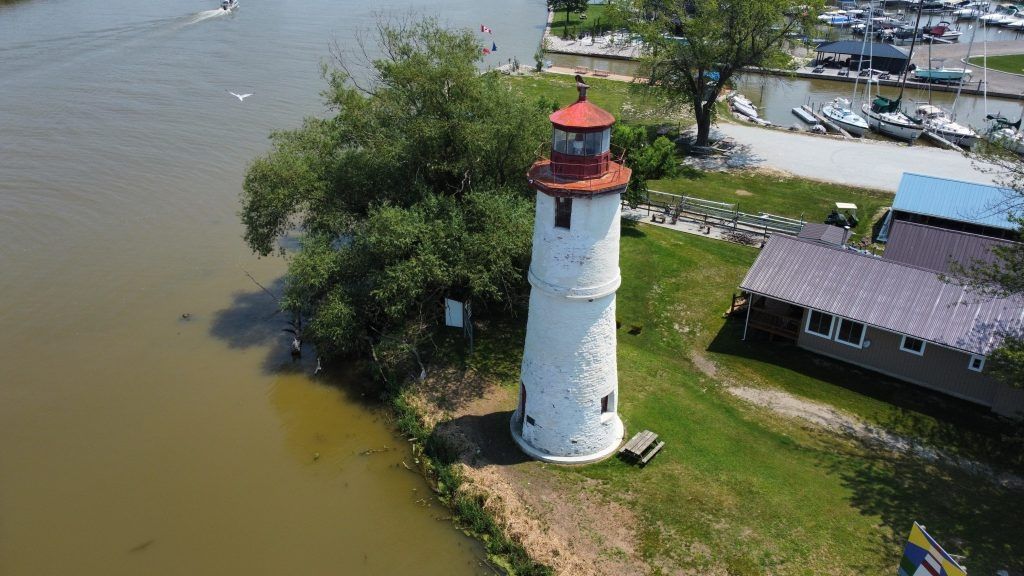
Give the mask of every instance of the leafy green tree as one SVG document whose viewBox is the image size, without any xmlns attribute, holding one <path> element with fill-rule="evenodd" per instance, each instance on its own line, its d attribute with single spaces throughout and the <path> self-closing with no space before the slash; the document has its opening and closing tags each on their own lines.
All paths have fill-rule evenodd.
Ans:
<svg viewBox="0 0 1024 576">
<path fill-rule="evenodd" d="M 364 81 L 350 72 L 359 64 L 335 54 L 334 66 L 324 68 L 328 86 L 324 94 L 332 116 L 307 119 L 301 129 L 273 133 L 273 150 L 251 163 L 243 185 L 241 215 L 247 244 L 261 256 L 274 252 L 282 238 L 297 230 L 301 237 L 300 249 L 289 257 L 283 307 L 306 318 L 305 330 L 324 356 L 366 354 L 376 360 L 384 375 L 420 358 L 425 345 L 443 322 L 443 297 L 471 300 L 478 308 L 511 306 L 524 296 L 532 226 L 532 206 L 524 175 L 550 130 L 536 103 L 529 103 L 500 83 L 497 74 L 479 74 L 480 48 L 472 32 L 445 30 L 432 19 L 414 23 L 380 24 L 377 39 L 382 57 L 369 64 L 370 78 Z"/>
<path fill-rule="evenodd" d="M 647 128 L 643 126 L 636 126 L 625 124 L 615 124 L 612 133 L 612 145 L 626 152 L 627 163 L 632 169 L 631 179 L 623 198 L 633 208 L 647 200 L 647 181 L 674 176 L 678 173 L 678 162 L 675 155 L 676 147 L 667 137 L 660 136 L 650 143 Z"/>
<path fill-rule="evenodd" d="M 685 101 L 691 105 L 697 122 L 697 145 L 705 146 L 709 143 L 710 128 L 715 116 L 717 100 L 723 88 L 745 67 L 754 66 L 786 67 L 791 59 L 783 50 L 787 35 L 800 28 L 802 21 L 800 17 L 788 17 L 787 13 L 811 14 L 815 8 L 795 8 L 808 5 L 808 0 L 665 0 L 655 3 L 644 0 L 619 0 L 616 11 L 632 20 L 631 29 L 639 31 L 643 37 L 646 54 L 642 61 L 642 75 L 646 76 L 651 84 L 663 87 L 678 101 Z"/>
</svg>

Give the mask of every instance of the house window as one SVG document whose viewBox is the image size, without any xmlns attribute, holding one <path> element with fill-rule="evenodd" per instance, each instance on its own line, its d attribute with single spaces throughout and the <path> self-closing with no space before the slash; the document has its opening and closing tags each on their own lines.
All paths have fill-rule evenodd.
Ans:
<svg viewBox="0 0 1024 576">
<path fill-rule="evenodd" d="M 985 361 L 985 357 L 980 355 L 972 355 L 969 360 L 968 369 L 977 372 L 981 372 L 983 369 Z"/>
<path fill-rule="evenodd" d="M 570 229 L 572 208 L 572 198 L 559 198 L 555 198 L 555 227 Z"/>
<path fill-rule="evenodd" d="M 811 310 L 808 316 L 806 328 L 806 332 L 825 338 L 831 338 L 834 320 L 834 316 L 815 310 Z"/>
<path fill-rule="evenodd" d="M 865 332 L 865 328 L 864 324 L 843 318 L 840 321 L 838 328 L 836 331 L 835 341 L 858 348 L 862 348 L 863 341 Z"/>
<path fill-rule="evenodd" d="M 903 335 L 900 346 L 900 350 L 914 354 L 919 356 L 923 356 L 925 347 L 925 343 L 923 340 Z"/>
</svg>

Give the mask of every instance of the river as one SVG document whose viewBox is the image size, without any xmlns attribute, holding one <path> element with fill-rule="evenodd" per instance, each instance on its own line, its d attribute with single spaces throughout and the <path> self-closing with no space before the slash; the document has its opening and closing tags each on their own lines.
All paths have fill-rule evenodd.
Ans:
<svg viewBox="0 0 1024 576">
<path fill-rule="evenodd" d="M 366 3 L 356 0 L 243 0 L 234 14 L 216 14 L 214 0 L 27 0 L 0 3 L 0 381 L 0 575 L 79 574 L 480 574 L 481 547 L 455 530 L 421 478 L 401 465 L 412 457 L 378 410 L 361 400 L 357 386 L 312 377 L 314 354 L 292 363 L 275 302 L 246 275 L 276 292 L 284 268 L 281 259 L 253 257 L 241 240 L 238 195 L 248 161 L 269 149 L 269 132 L 298 126 L 304 116 L 323 113 L 319 67 L 332 41 L 352 50 L 357 32 L 373 26 L 376 12 L 432 14 L 455 26 L 490 26 L 499 49 L 486 63 L 495 67 L 513 56 L 529 64 L 543 28 L 545 9 L 542 0 L 469 0 Z M 254 94 L 241 103 L 227 91 Z"/>
</svg>

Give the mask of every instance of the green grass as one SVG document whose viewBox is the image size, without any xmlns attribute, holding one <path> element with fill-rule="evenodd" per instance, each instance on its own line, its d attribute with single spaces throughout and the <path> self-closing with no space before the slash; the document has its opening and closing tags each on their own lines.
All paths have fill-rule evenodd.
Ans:
<svg viewBox="0 0 1024 576">
<path fill-rule="evenodd" d="M 1019 74 L 1024 74 L 1024 54 L 1012 55 L 988 56 L 986 63 L 985 58 L 976 56 L 970 59 L 971 64 L 977 66 L 987 65 L 988 68 L 1010 73 Z"/>
<path fill-rule="evenodd" d="M 923 402 L 890 403 L 898 383 L 787 347 L 740 340 L 740 324 L 721 318 L 732 293 L 755 258 L 754 249 L 640 224 L 623 226 L 621 257 L 623 283 L 618 292 L 620 412 L 630 434 L 648 427 L 660 434 L 668 446 L 646 469 L 636 469 L 614 459 L 587 467 L 549 468 L 567 480 L 585 482 L 638 514 L 640 550 L 652 573 L 779 574 L 894 574 L 905 539 L 914 520 L 925 524 L 952 552 L 965 554 L 972 574 L 990 574 L 998 568 L 1024 569 L 1024 506 L 1020 495 L 950 467 L 879 451 L 742 402 L 723 390 L 725 384 L 748 384 L 779 388 L 833 405 L 915 436 L 948 444 L 944 448 L 981 458 L 987 448 L 1004 449 L 982 415 L 952 401 L 947 412 Z M 487 347 L 481 330 L 477 349 L 509 357 L 498 363 L 500 378 L 514 388 L 519 347 L 507 344 Z M 921 390 L 903 386 L 908 398 L 929 397 Z M 637 336 L 627 333 L 632 326 L 644 327 Z M 957 412 L 962 422 L 944 417 Z M 987 455 L 999 461 L 998 451 Z"/>
<path fill-rule="evenodd" d="M 881 209 L 891 205 L 893 197 L 891 193 L 841 185 L 821 183 L 803 179 L 768 175 L 763 173 L 738 174 L 689 170 L 679 177 L 663 180 L 653 180 L 648 183 L 649 189 L 676 194 L 688 195 L 705 199 L 739 204 L 739 211 L 750 213 L 765 212 L 776 215 L 794 218 L 802 218 L 810 222 L 822 222 L 837 202 L 854 202 L 858 207 L 859 224 L 853 231 L 863 235 L 869 232 L 873 220 L 878 216 Z"/>
<path fill-rule="evenodd" d="M 599 35 L 609 31 L 627 28 L 627 23 L 612 14 L 605 4 L 591 4 L 587 6 L 586 18 L 581 19 L 579 14 L 569 13 L 567 24 L 565 11 L 556 12 L 553 18 L 551 29 L 552 34 L 564 38 L 567 29 L 569 34 L 579 36 L 585 33 L 593 35 Z"/>
<path fill-rule="evenodd" d="M 619 81 L 587 77 L 586 81 L 591 87 L 588 92 L 588 100 L 612 113 L 619 121 L 640 124 L 660 124 L 671 123 L 677 125 L 692 123 L 683 107 L 670 105 L 668 98 L 656 88 Z M 567 106 L 577 99 L 577 91 L 574 78 L 568 75 L 552 74 L 541 74 L 526 76 L 509 76 L 504 78 L 513 89 L 518 91 L 530 100 L 537 100 L 541 98 L 552 100 L 561 107 Z"/>
</svg>

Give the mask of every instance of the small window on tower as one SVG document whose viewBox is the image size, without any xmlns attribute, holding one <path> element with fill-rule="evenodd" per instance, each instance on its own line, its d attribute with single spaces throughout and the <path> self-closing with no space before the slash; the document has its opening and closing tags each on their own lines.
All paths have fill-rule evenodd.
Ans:
<svg viewBox="0 0 1024 576">
<path fill-rule="evenodd" d="M 561 228 L 570 229 L 572 206 L 572 198 L 555 198 L 555 226 Z"/>
</svg>

